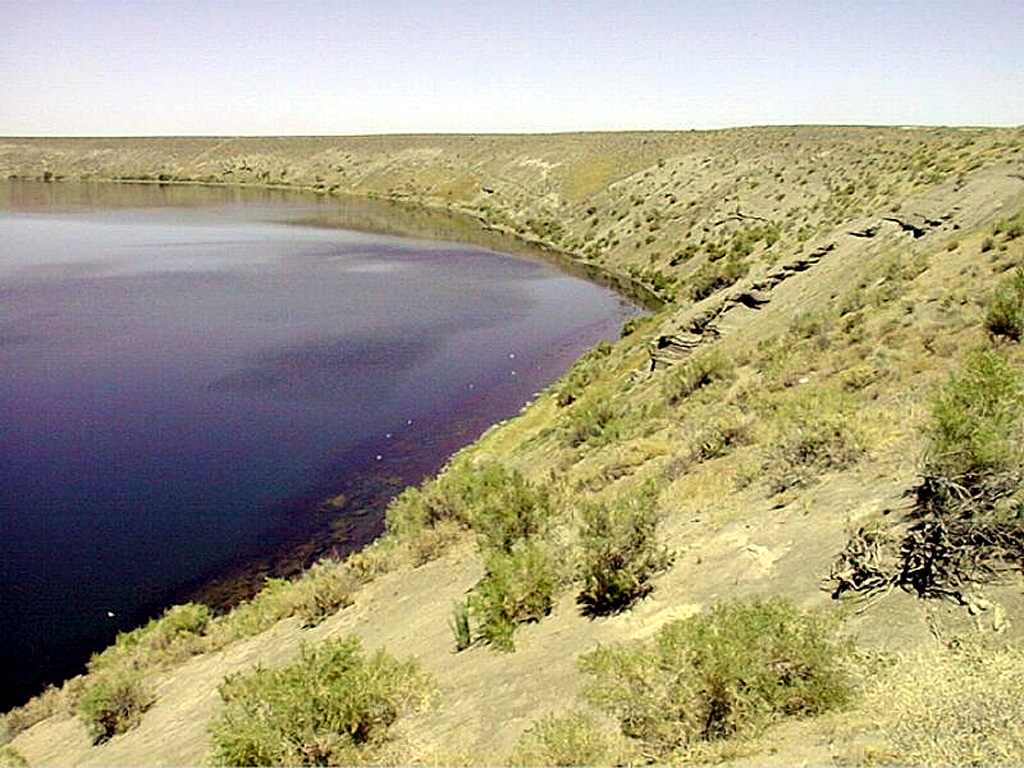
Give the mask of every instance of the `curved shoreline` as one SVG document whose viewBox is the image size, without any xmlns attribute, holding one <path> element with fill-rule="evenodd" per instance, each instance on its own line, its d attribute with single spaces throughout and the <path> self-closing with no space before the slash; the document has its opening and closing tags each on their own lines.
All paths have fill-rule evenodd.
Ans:
<svg viewBox="0 0 1024 768">
<path fill-rule="evenodd" d="M 316 226 L 328 226 L 367 232 L 430 239 L 447 239 L 462 244 L 482 245 L 500 252 L 539 257 L 571 275 L 614 290 L 622 296 L 649 311 L 654 311 L 665 305 L 666 301 L 658 296 L 641 282 L 620 271 L 589 261 L 573 252 L 557 246 L 538 237 L 529 237 L 508 226 L 489 222 L 486 218 L 460 207 L 452 211 L 451 204 L 443 205 L 430 201 L 355 192 L 335 193 L 325 192 L 315 187 L 299 185 L 217 182 L 182 179 L 169 180 L 96 178 L 74 180 L 63 178 L 49 180 L 39 177 L 30 179 L 10 178 L 6 181 L 60 185 L 97 184 L 128 187 L 135 185 L 163 188 L 173 187 L 260 191 L 305 196 L 312 202 L 343 206 L 354 201 L 388 205 L 411 213 L 423 212 L 455 222 L 472 226 L 476 232 L 485 236 L 460 238 L 456 229 L 452 237 L 438 238 L 429 229 L 398 231 L 368 227 L 363 228 L 344 224 L 332 225 L 315 219 L 296 222 Z M 498 238 L 486 237 L 491 233 Z"/>
</svg>

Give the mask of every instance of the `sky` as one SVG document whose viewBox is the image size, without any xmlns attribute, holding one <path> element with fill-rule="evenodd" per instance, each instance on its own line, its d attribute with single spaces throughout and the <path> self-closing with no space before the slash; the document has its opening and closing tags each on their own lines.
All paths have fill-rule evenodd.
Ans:
<svg viewBox="0 0 1024 768">
<path fill-rule="evenodd" d="M 568 2 L 529 0 L 332 0 L 0 0 L 0 136 L 258 135 L 343 135 L 388 133 L 557 132 L 578 130 L 697 129 L 771 124 L 1024 125 L 1024 0 L 700 0 L 575 0 Z"/>
</svg>

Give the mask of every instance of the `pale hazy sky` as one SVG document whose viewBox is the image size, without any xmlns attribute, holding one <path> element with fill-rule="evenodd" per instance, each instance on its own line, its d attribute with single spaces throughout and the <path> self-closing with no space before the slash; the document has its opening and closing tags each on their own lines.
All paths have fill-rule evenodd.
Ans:
<svg viewBox="0 0 1024 768">
<path fill-rule="evenodd" d="M 1024 125 L 1024 0 L 837 0 L 831 3 L 793 0 L 634 0 L 519 1 L 311 0 L 0 0 L 0 135 L 339 134 L 411 132 L 533 132 L 610 129 L 680 129 L 769 124 L 826 123 L 831 124 Z"/>
</svg>

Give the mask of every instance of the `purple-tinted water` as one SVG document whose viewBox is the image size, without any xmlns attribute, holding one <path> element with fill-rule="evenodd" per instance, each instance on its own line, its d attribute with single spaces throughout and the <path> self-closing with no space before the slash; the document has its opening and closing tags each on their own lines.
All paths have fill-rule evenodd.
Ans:
<svg viewBox="0 0 1024 768">
<path fill-rule="evenodd" d="M 347 474 L 366 469 L 411 480 L 495 421 L 513 413 L 600 338 L 613 338 L 624 320 L 638 312 L 609 291 L 563 274 L 543 262 L 498 254 L 476 247 L 295 225 L 295 205 L 106 208 L 102 204 L 68 209 L 44 204 L 0 211 L 0 632 L 0 710 L 80 670 L 90 654 L 166 605 L 184 586 L 217 574 L 218 568 L 312 531 L 308 507 L 345 487 Z"/>
</svg>

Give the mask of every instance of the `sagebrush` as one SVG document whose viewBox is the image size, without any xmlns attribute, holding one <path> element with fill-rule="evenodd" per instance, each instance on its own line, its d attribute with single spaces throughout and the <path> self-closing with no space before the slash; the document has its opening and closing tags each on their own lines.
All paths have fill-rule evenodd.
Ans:
<svg viewBox="0 0 1024 768">
<path fill-rule="evenodd" d="M 145 682 L 141 673 L 120 670 L 114 673 L 102 675 L 91 675 L 78 705 L 78 714 L 94 743 L 100 743 L 138 726 L 143 714 L 155 702 L 155 696 Z"/>
<path fill-rule="evenodd" d="M 502 650 L 514 651 L 514 634 L 519 625 L 540 620 L 550 613 L 558 580 L 555 568 L 544 546 L 533 540 L 522 540 L 509 551 L 493 550 L 485 555 L 486 575 L 474 588 L 468 602 L 469 616 L 476 621 L 476 636 L 484 642 Z"/>
<path fill-rule="evenodd" d="M 587 615 L 605 615 L 623 611 L 651 592 L 651 578 L 672 563 L 672 554 L 658 542 L 657 529 L 659 519 L 652 492 L 643 492 L 612 505 L 594 504 L 582 508 L 582 525 L 579 535 L 580 561 L 577 572 L 581 588 L 576 599 Z"/>
<path fill-rule="evenodd" d="M 551 511 L 550 493 L 545 486 L 532 483 L 517 470 L 495 462 L 472 463 L 464 460 L 455 463 L 437 478 L 426 481 L 421 487 L 405 491 L 388 507 L 387 524 L 389 534 L 412 545 L 423 538 L 434 545 L 431 549 L 435 556 L 444 550 L 431 534 L 436 531 L 442 532 L 446 540 L 454 540 L 458 530 L 476 530 L 489 546 L 508 551 L 516 540 L 539 533 Z"/>
<path fill-rule="evenodd" d="M 427 704 L 435 692 L 435 682 L 415 661 L 399 661 L 382 650 L 368 656 L 362 653 L 358 639 L 347 637 L 303 647 L 297 663 L 279 670 L 259 669 L 252 673 L 228 676 L 219 688 L 225 704 L 223 713 L 208 724 L 212 747 L 209 760 L 219 765 L 247 766 L 260 765 L 339 765 L 368 762 L 387 739 L 390 726 L 404 712 Z"/>
<path fill-rule="evenodd" d="M 709 612 L 663 626 L 652 643 L 600 647 L 580 659 L 580 668 L 593 677 L 585 693 L 591 702 L 617 718 L 623 734 L 642 743 L 649 754 L 663 758 L 694 743 L 756 732 L 779 717 L 817 714 L 847 702 L 851 688 L 841 663 L 848 648 L 830 639 L 828 624 L 820 617 L 800 611 L 784 600 L 772 600 L 718 605 Z"/>
</svg>

